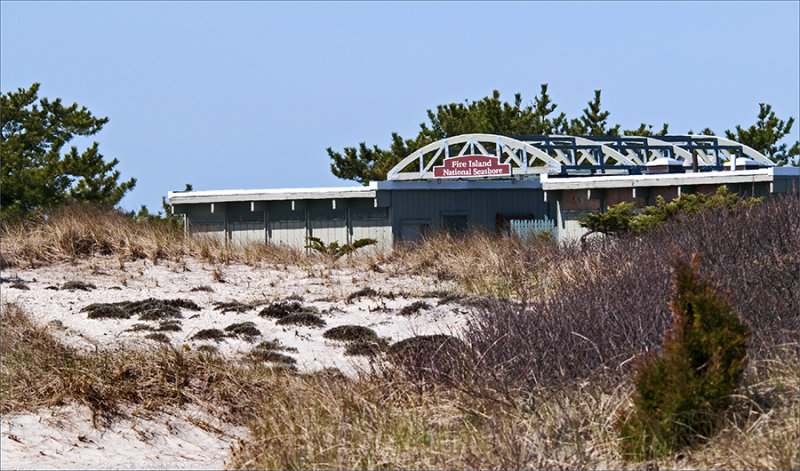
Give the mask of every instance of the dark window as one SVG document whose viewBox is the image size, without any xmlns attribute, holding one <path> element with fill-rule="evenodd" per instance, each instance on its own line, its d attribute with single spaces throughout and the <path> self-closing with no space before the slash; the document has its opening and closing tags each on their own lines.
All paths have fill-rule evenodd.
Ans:
<svg viewBox="0 0 800 471">
<path fill-rule="evenodd" d="M 468 219 L 468 215 L 443 215 L 443 228 L 448 231 L 452 233 L 458 233 L 465 232 L 467 228 Z"/>
<path fill-rule="evenodd" d="M 406 241 L 416 241 L 421 239 L 429 233 L 430 229 L 430 225 L 428 221 L 413 220 L 411 221 L 405 221 L 401 222 L 400 235 L 401 240 Z"/>
</svg>

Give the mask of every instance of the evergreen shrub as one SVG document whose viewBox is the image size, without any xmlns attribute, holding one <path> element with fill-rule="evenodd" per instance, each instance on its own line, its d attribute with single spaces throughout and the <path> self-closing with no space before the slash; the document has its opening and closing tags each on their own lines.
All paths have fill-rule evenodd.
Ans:
<svg viewBox="0 0 800 471">
<path fill-rule="evenodd" d="M 689 262 L 679 253 L 674 266 L 674 292 L 671 306 L 673 321 L 660 350 L 651 352 L 638 363 L 634 375 L 635 390 L 633 400 L 635 408 L 631 416 L 620 423 L 624 452 L 632 457 L 647 458 L 661 456 L 713 435 L 720 418 L 737 386 L 746 358 L 746 331 L 738 315 L 728 301 L 719 296 L 711 281 L 699 279 L 700 256 L 696 253 Z"/>
</svg>

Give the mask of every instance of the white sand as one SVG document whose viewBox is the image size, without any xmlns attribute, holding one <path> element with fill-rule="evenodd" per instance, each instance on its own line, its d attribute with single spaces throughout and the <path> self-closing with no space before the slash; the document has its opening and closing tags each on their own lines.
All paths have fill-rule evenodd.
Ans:
<svg viewBox="0 0 800 471">
<path fill-rule="evenodd" d="M 298 352 L 283 352 L 295 358 L 301 372 L 333 367 L 351 375 L 369 367 L 369 359 L 344 355 L 344 343 L 323 339 L 322 332 L 332 327 L 349 324 L 369 327 L 392 342 L 416 335 L 439 333 L 457 334 L 467 323 L 468 309 L 455 303 L 437 306 L 437 298 L 425 299 L 432 307 L 407 318 L 397 314 L 401 308 L 418 300 L 424 292 L 451 288 L 420 277 L 393 273 L 390 266 L 380 271 L 347 268 L 330 270 L 322 266 L 312 268 L 252 267 L 240 264 L 214 265 L 187 259 L 180 263 L 162 261 L 155 265 L 146 260 L 125 263 L 122 269 L 115 258 L 97 258 L 72 264 L 62 264 L 34 269 L 3 269 L 2 302 L 19 304 L 39 323 L 49 326 L 55 335 L 71 345 L 87 350 L 129 348 L 156 344 L 143 338 L 150 331 L 129 332 L 132 325 L 145 323 L 157 327 L 158 321 L 144 322 L 137 319 L 90 319 L 80 310 L 91 303 L 181 298 L 192 300 L 203 309 L 199 311 L 183 310 L 182 331 L 165 333 L 175 347 L 194 349 L 201 345 L 215 345 L 223 356 L 235 359 L 247 353 L 255 345 L 242 339 L 226 338 L 220 342 L 191 340 L 200 329 L 223 329 L 230 324 L 252 321 L 263 335 L 258 340 L 277 340 Z M 119 421 L 110 428 L 93 429 L 89 413 L 83 407 L 64 408 L 2 417 L 2 469 L 86 469 L 171 468 L 213 469 L 223 467 L 232 443 L 246 438 L 246 431 L 219 424 L 213 429 L 196 425 L 210 420 L 198 411 L 179 410 L 154 417 Z M 302 305 L 317 307 L 326 327 L 277 326 L 274 319 L 258 316 L 261 307 L 242 313 L 222 313 L 214 309 L 214 302 L 280 302 L 293 294 L 303 297 Z M 97 285 L 92 291 L 46 289 L 75 279 Z M 395 297 L 365 297 L 347 303 L 348 295 L 366 286 Z M 9 280 L 23 282 L 29 290 L 10 288 Z M 190 291 L 197 286 L 210 286 L 214 292 Z M 215 281 L 215 269 L 221 269 L 224 282 Z"/>
<path fill-rule="evenodd" d="M 153 414 L 149 417 L 137 417 L 117 420 L 108 427 L 93 427 L 90 410 L 83 406 L 67 406 L 31 414 L 4 416 L 2 420 L 2 455 L 0 467 L 7 469 L 223 469 L 232 448 L 238 443 L 237 437 L 247 437 L 248 430 L 220 423 L 206 413 L 185 409 Z"/>
</svg>

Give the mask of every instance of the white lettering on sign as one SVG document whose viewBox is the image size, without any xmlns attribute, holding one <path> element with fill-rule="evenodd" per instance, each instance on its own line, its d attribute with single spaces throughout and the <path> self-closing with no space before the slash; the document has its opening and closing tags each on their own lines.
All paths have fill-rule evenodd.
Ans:
<svg viewBox="0 0 800 471">
<path fill-rule="evenodd" d="M 433 167 L 434 178 L 482 177 L 495 176 L 511 176 L 511 164 L 500 164 L 498 157 L 478 155 L 465 156 L 453 157 L 444 159 L 443 165 Z"/>
</svg>

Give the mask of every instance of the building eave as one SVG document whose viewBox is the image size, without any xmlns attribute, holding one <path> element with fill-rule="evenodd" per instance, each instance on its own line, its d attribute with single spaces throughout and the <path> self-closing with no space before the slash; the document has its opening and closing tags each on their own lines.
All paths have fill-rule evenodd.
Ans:
<svg viewBox="0 0 800 471">
<path fill-rule="evenodd" d="M 584 189 L 596 189 L 675 186 L 704 185 L 715 185 L 749 183 L 769 182 L 773 181 L 776 168 L 764 168 L 753 170 L 721 171 L 711 172 L 665 174 L 643 175 L 628 175 L 573 177 L 558 177 L 543 175 L 541 179 L 543 190 L 548 191 Z"/>
</svg>

